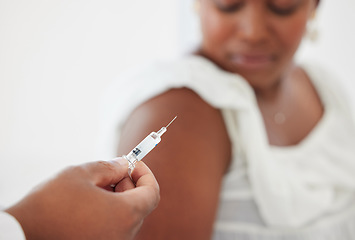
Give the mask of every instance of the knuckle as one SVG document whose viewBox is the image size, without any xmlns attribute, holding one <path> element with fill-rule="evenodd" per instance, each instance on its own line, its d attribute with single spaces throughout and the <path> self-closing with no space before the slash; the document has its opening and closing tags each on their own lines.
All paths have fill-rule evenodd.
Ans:
<svg viewBox="0 0 355 240">
<path fill-rule="evenodd" d="M 151 189 L 149 191 L 153 193 L 153 199 L 155 204 L 154 204 L 153 208 L 156 208 L 160 201 L 160 189 L 158 184 L 155 185 L 157 186 L 150 186 Z"/>
<path fill-rule="evenodd" d="M 77 176 L 86 177 L 84 176 L 88 175 L 88 171 L 86 167 L 86 164 L 82 165 L 71 166 L 67 167 L 63 172 L 63 174 L 69 176 L 73 177 L 74 176 L 79 177 Z"/>
<path fill-rule="evenodd" d="M 160 201 L 161 197 L 160 198 L 160 193 L 158 192 L 156 196 L 156 203 L 154 208 L 156 208 L 158 205 Z"/>
<path fill-rule="evenodd" d="M 144 217 L 145 216 L 141 213 L 144 212 L 141 206 L 132 206 L 130 210 L 132 218 L 130 223 L 131 225 L 135 225 L 139 224 Z"/>
<path fill-rule="evenodd" d="M 113 164 L 114 163 L 112 163 L 108 161 L 99 160 L 98 162 L 97 160 L 97 164 L 103 166 L 103 167 L 108 169 L 109 170 L 113 171 L 115 168 Z"/>
<path fill-rule="evenodd" d="M 68 185 L 68 183 L 71 182 L 75 181 L 76 178 L 82 178 L 83 174 L 82 171 L 83 171 L 81 167 L 77 166 L 67 166 L 61 171 L 56 174 L 55 178 L 53 179 L 55 183 L 56 182 L 62 184 L 66 184 L 67 187 Z M 62 179 L 59 181 L 55 181 L 54 179 L 60 179 Z M 70 184 L 69 185 L 70 187 Z"/>
<path fill-rule="evenodd" d="M 127 202 L 127 200 L 123 202 L 125 203 L 121 203 L 126 207 L 122 208 L 124 209 L 120 208 L 120 211 L 125 211 L 125 215 L 128 216 L 125 221 L 125 224 L 132 227 L 137 225 L 140 223 L 144 216 L 142 216 L 142 211 L 141 207 L 133 204 L 131 204 L 129 200 Z"/>
<path fill-rule="evenodd" d="M 78 166 L 69 166 L 65 168 L 64 169 L 62 172 L 62 174 L 66 175 L 71 174 L 74 172 L 75 173 L 79 171 Z"/>
<path fill-rule="evenodd" d="M 160 191 L 159 187 L 154 189 L 155 199 L 156 201 L 155 202 L 154 209 L 157 207 L 160 201 Z"/>
</svg>

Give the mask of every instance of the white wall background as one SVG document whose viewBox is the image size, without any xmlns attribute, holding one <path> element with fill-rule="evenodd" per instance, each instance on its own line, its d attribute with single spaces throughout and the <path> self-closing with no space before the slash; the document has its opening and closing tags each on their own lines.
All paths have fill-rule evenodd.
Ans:
<svg viewBox="0 0 355 240">
<path fill-rule="evenodd" d="M 0 205 L 8 205 L 19 199 L 35 185 L 67 165 L 96 159 L 95 148 L 98 125 L 98 111 L 101 94 L 107 85 L 121 72 L 130 67 L 159 58 L 175 57 L 187 49 L 198 40 L 196 17 L 191 9 L 193 0 L 132 0 L 128 1 L 118 0 L 0 0 Z M 355 50 L 354 10 L 355 0 L 323 0 L 318 16 L 318 24 L 321 35 L 319 41 L 311 46 L 304 46 L 299 57 L 317 59 L 332 67 L 346 79 L 345 83 L 350 91 L 355 89 L 353 73 Z"/>
<path fill-rule="evenodd" d="M 98 124 L 98 111 L 101 94 L 109 82 L 122 71 L 137 64 L 157 58 L 165 58 L 176 54 L 176 0 L 132 0 L 128 1 L 116 0 L 0 0 L 0 204 L 7 205 L 18 199 L 36 184 L 65 166 L 95 159 L 95 148 Z"/>
</svg>

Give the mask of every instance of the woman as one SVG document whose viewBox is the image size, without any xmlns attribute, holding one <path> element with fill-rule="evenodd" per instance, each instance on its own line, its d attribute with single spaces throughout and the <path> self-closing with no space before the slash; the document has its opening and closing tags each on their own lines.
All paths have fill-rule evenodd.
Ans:
<svg viewBox="0 0 355 240">
<path fill-rule="evenodd" d="M 313 16 L 318 4 L 317 0 L 199 0 L 199 11 L 202 33 L 202 42 L 195 54 L 174 62 L 159 64 L 126 77 L 128 86 L 122 96 L 128 100 L 125 104 L 115 106 L 115 111 L 128 116 L 120 119 L 111 118 L 112 124 L 119 124 L 121 143 L 113 141 L 116 152 L 120 155 L 127 153 L 152 130 L 156 131 L 177 114 L 178 118 L 163 137 L 162 143 L 144 159 L 153 171 L 161 187 L 161 201 L 156 211 L 145 220 L 137 239 L 319 239 L 355 239 L 355 212 L 352 208 L 355 189 L 353 157 L 355 153 L 351 144 L 355 139 L 355 124 L 346 99 L 333 77 L 317 66 L 310 64 L 296 64 L 294 60 L 295 53 L 306 31 L 306 24 Z M 118 134 L 111 129 L 112 135 Z"/>
</svg>

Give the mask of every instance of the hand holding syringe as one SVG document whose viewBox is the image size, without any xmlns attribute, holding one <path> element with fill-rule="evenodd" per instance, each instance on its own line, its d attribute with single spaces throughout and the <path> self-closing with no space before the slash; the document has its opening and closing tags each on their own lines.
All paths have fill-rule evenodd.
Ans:
<svg viewBox="0 0 355 240">
<path fill-rule="evenodd" d="M 129 174 L 132 174 L 131 173 L 135 167 L 135 165 L 147 155 L 161 140 L 161 136 L 167 131 L 167 129 L 170 125 L 177 117 L 176 115 L 173 120 L 165 127 L 163 127 L 157 132 L 153 132 L 151 133 L 133 149 L 129 154 L 121 156 L 124 158 L 128 161 Z"/>
</svg>

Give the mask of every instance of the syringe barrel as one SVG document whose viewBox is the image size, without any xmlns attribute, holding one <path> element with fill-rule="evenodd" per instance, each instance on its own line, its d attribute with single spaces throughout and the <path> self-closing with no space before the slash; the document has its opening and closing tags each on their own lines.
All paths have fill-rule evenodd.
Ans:
<svg viewBox="0 0 355 240">
<path fill-rule="evenodd" d="M 129 166 L 132 171 L 134 167 L 137 162 L 141 160 L 158 144 L 161 140 L 160 136 L 155 132 L 152 132 L 135 147 L 130 153 L 125 156 L 124 156 L 129 162 Z"/>
</svg>

